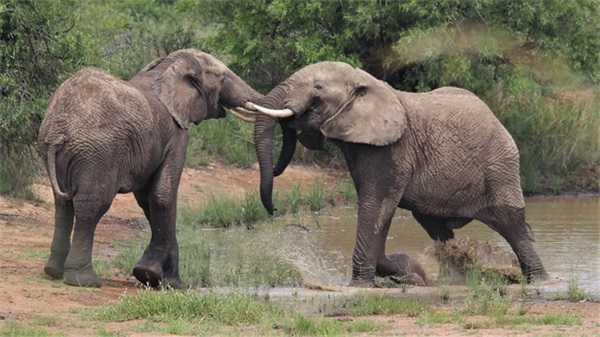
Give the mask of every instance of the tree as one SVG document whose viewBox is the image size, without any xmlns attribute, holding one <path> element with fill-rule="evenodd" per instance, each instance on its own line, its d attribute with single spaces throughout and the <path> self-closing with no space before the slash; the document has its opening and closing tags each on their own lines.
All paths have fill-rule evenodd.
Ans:
<svg viewBox="0 0 600 337">
<path fill-rule="evenodd" d="M 85 46 L 88 37 L 74 30 L 75 20 L 71 15 L 75 7 L 75 1 L 29 0 L 7 0 L 0 7 L 0 155 L 3 159 L 0 163 L 0 193 L 18 193 L 23 187 L 28 185 L 34 173 L 33 165 L 32 149 L 50 90 L 56 86 L 70 73 L 94 57 Z"/>
</svg>

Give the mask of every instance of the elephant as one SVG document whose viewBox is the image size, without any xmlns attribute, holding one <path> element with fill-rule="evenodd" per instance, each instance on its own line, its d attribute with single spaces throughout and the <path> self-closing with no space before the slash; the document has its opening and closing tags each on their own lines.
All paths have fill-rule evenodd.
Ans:
<svg viewBox="0 0 600 337">
<path fill-rule="evenodd" d="M 357 193 L 358 207 L 356 239 L 352 257 L 352 277 L 349 286 L 372 287 L 376 275 L 402 274 L 385 253 L 385 244 L 391 221 L 397 207 L 408 210 L 433 240 L 444 242 L 454 237 L 454 230 L 463 227 L 474 219 L 483 222 L 498 233 L 507 241 L 518 258 L 522 270 L 529 280 L 549 278 L 533 246 L 532 230 L 525 221 L 525 205 L 520 183 L 518 150 L 511 136 L 484 102 L 471 92 L 457 87 L 442 87 L 429 92 L 415 93 L 399 91 L 362 70 L 342 62 L 319 62 L 302 68 L 276 86 L 256 104 L 249 102 L 244 107 L 261 113 L 256 116 L 254 135 L 260 173 L 260 194 L 263 205 L 271 215 L 275 210 L 272 200 L 273 179 L 283 173 L 293 156 L 297 140 L 305 147 L 315 150 L 322 149 L 325 138 L 336 145 L 342 152 Z M 273 166 L 273 132 L 277 123 L 281 125 L 283 141 L 279 158 Z"/>
<path fill-rule="evenodd" d="M 248 112 L 237 108 L 262 97 L 224 64 L 211 55 L 195 49 L 185 49 L 174 52 L 147 65 L 128 81 L 121 80 L 98 68 L 93 67 L 83 68 L 60 85 L 49 100 L 46 114 L 39 129 L 38 146 L 53 188 L 55 211 L 55 227 L 49 257 L 44 268 L 45 273 L 52 278 L 63 279 L 66 284 L 87 287 L 101 287 L 101 281 L 92 267 L 92 250 L 95 230 L 100 219 L 109 209 L 117 193 L 133 193 L 151 227 L 151 239 L 141 258 L 134 267 L 133 274 L 141 283 L 155 287 L 166 284 L 175 287 L 183 286 L 178 272 L 179 256 L 176 234 L 177 193 L 186 155 L 189 126 L 207 119 L 226 117 L 225 107 L 243 114 Z"/>
</svg>

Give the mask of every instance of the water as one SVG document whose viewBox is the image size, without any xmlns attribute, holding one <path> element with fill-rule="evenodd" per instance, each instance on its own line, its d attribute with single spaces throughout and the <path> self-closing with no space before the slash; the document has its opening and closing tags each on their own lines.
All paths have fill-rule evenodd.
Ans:
<svg viewBox="0 0 600 337">
<path fill-rule="evenodd" d="M 581 289 L 597 294 L 600 293 L 600 197 L 595 196 L 577 197 L 545 197 L 527 198 L 526 203 L 527 221 L 531 225 L 536 241 L 534 245 L 551 277 L 568 281 L 572 279 L 577 281 Z M 327 264 L 334 269 L 329 271 L 350 278 L 351 256 L 355 240 L 356 208 L 339 208 L 312 220 L 318 222 L 319 230 L 313 232 L 325 255 L 322 258 L 331 260 Z M 426 248 L 433 243 L 426 233 L 408 212 L 398 209 L 390 230 L 386 246 L 386 253 L 400 251 L 405 252 L 420 262 L 428 274 L 436 277 L 438 265 L 430 254 L 426 254 Z M 489 240 L 493 243 L 510 251 L 510 248 L 504 239 L 485 225 L 475 221 L 455 231 L 456 237 L 466 236 L 481 240 Z M 284 221 L 293 222 L 292 218 Z"/>
</svg>

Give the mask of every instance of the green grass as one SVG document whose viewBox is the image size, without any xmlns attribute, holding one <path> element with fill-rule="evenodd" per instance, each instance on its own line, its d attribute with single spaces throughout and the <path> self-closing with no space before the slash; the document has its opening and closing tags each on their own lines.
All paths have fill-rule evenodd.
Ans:
<svg viewBox="0 0 600 337">
<path fill-rule="evenodd" d="M 310 211 L 315 212 L 320 211 L 325 206 L 325 201 L 323 183 L 319 181 L 313 181 L 309 186 L 308 197 L 307 195 L 308 204 Z"/>
<path fill-rule="evenodd" d="M 210 120 L 206 120 L 196 126 L 189 128 L 190 140 L 186 160 L 187 166 L 196 168 L 207 164 L 212 160 L 219 159 L 228 164 L 243 168 L 247 168 L 255 161 L 256 157 L 253 142 L 253 125 L 239 120 L 228 113 L 226 119 Z"/>
<path fill-rule="evenodd" d="M 266 224 L 270 229 L 263 230 L 258 233 L 242 227 L 236 227 L 217 230 L 179 223 L 178 238 L 180 257 L 180 276 L 186 285 L 194 288 L 198 287 L 241 286 L 298 286 L 302 281 L 297 268 L 293 265 L 290 257 L 294 250 L 310 249 L 310 245 L 305 245 L 278 224 Z M 130 275 L 133 268 L 142 255 L 143 251 L 149 240 L 148 234 L 121 242 L 116 245 L 119 252 L 110 265 L 106 266 L 105 270 L 118 271 L 122 275 Z M 281 244 L 273 249 L 273 241 Z M 306 253 L 297 253 L 302 256 Z"/>
<path fill-rule="evenodd" d="M 269 215 L 264 210 L 257 192 L 247 192 L 242 200 L 223 195 L 215 194 L 210 195 L 205 203 L 200 204 L 196 210 L 185 206 L 181 207 L 178 216 L 178 222 L 185 226 L 207 226 L 217 228 L 224 228 L 243 225 L 250 227 L 257 221 L 267 219 Z"/>
<path fill-rule="evenodd" d="M 461 308 L 469 305 L 456 303 L 457 308 L 450 310 L 446 307 L 439 308 L 418 300 L 386 297 L 382 295 L 358 294 L 345 297 L 340 296 L 324 297 L 318 302 L 310 302 L 302 301 L 304 308 L 309 302 L 312 307 L 308 312 L 293 303 L 299 299 L 291 298 L 292 304 L 235 290 L 223 292 L 217 290 L 198 292 L 165 290 L 159 291 L 139 290 L 137 295 L 126 295 L 121 302 L 107 306 L 80 311 L 85 318 L 105 322 L 117 322 L 133 320 L 142 321 L 129 329 L 136 332 L 180 334 L 206 334 L 208 330 L 220 335 L 228 335 L 232 333 L 232 328 L 239 333 L 243 331 L 254 331 L 261 335 L 271 335 L 278 332 L 287 335 L 334 336 L 345 335 L 377 335 L 378 331 L 390 329 L 388 324 L 365 319 L 337 319 L 341 316 L 361 317 L 375 315 L 385 315 L 400 314 L 415 318 L 418 325 L 424 327 L 445 324 L 458 324 L 469 330 L 477 330 L 508 327 L 512 329 L 519 327 L 526 328 L 531 325 L 574 326 L 583 324 L 583 318 L 576 314 L 560 312 L 551 312 L 541 316 L 514 315 L 509 312 L 499 314 L 489 311 L 485 314 L 467 312 Z"/>
<path fill-rule="evenodd" d="M 579 302 L 585 300 L 600 301 L 600 297 L 589 293 L 580 288 L 577 279 L 571 278 L 568 282 L 567 291 L 564 293 L 557 294 L 556 299 L 559 300 L 566 300 L 572 302 Z"/>
<path fill-rule="evenodd" d="M 297 214 L 300 210 L 300 209 L 302 202 L 302 196 L 300 186 L 301 185 L 297 184 L 291 187 L 288 193 L 288 195 L 286 199 L 289 206 L 290 212 L 293 214 Z"/>
<path fill-rule="evenodd" d="M 25 324 L 8 321 L 0 326 L 0 336 L 29 337 L 38 337 L 53 336 L 41 327 L 34 326 L 30 326 Z"/>
<path fill-rule="evenodd" d="M 399 314 L 405 314 L 411 317 L 415 317 L 427 310 L 429 306 L 425 303 L 417 300 L 402 298 L 393 298 L 385 297 L 382 295 L 358 295 L 352 298 L 352 301 L 349 305 L 351 308 L 348 315 L 355 316 L 380 315 Z"/>
<path fill-rule="evenodd" d="M 473 267 L 468 270 L 467 275 L 467 288 L 468 294 L 465 302 L 466 306 L 463 312 L 478 315 L 502 315 L 507 313 L 512 304 L 512 297 L 508 295 L 506 290 L 507 284 L 506 278 L 499 274 L 493 273 L 482 273 L 479 268 Z"/>
<path fill-rule="evenodd" d="M 344 177 L 340 177 L 337 182 L 338 190 L 340 197 L 342 203 L 348 205 L 357 202 L 357 198 L 356 191 L 354 184 L 352 180 Z"/>
<path fill-rule="evenodd" d="M 121 302 L 115 305 L 92 310 L 90 314 L 91 318 L 102 321 L 121 321 L 139 319 L 143 319 L 156 322 L 185 320 L 196 321 L 207 321 L 229 325 L 248 324 L 255 324 L 272 309 L 249 295 L 235 292 L 226 294 L 221 294 L 213 292 L 203 293 L 192 291 L 178 291 L 166 290 L 160 291 L 142 290 L 135 296 L 125 296 Z"/>
<path fill-rule="evenodd" d="M 23 252 L 19 258 L 30 259 L 36 260 L 45 259 L 49 257 L 50 252 L 48 248 L 38 248 L 36 249 L 31 249 L 25 252 Z"/>
<path fill-rule="evenodd" d="M 270 219 L 271 217 L 264 209 L 257 191 L 251 191 L 244 194 L 244 198 L 237 198 L 222 194 L 211 194 L 206 201 L 195 208 L 185 205 L 181 206 L 178 212 L 178 224 L 185 226 L 223 228 L 238 226 L 244 226 L 250 229 L 259 221 Z M 297 214 L 305 210 L 313 212 L 318 212 L 326 207 L 326 193 L 322 181 L 314 181 L 308 187 L 307 191 L 303 194 L 299 185 L 295 185 L 283 193 L 278 192 L 274 193 L 273 201 L 277 208 L 276 216 L 280 216 L 288 213 Z"/>
<path fill-rule="evenodd" d="M 287 335 L 301 335 L 332 336 L 367 333 L 384 329 L 388 325 L 365 320 L 339 320 L 320 315 L 309 315 L 301 314 L 293 308 L 285 308 L 278 303 L 240 292 L 219 293 L 215 292 L 175 291 L 170 290 L 156 291 L 141 290 L 135 295 L 126 295 L 120 303 L 99 308 L 87 309 L 81 311 L 86 319 L 104 322 L 116 322 L 132 320 L 143 320 L 130 330 L 148 333 L 156 332 L 174 334 L 203 334 L 208 330 L 219 331 L 219 326 L 232 326 L 246 332 L 248 328 L 264 331 L 261 335 L 281 331 Z"/>
<path fill-rule="evenodd" d="M 386 327 L 386 324 L 360 320 L 352 321 L 344 321 L 334 320 L 323 317 L 313 317 L 301 315 L 296 315 L 291 319 L 286 321 L 280 328 L 288 335 L 295 336 L 299 335 L 316 336 L 341 336 L 351 334 L 361 334 L 381 330 Z"/>
</svg>

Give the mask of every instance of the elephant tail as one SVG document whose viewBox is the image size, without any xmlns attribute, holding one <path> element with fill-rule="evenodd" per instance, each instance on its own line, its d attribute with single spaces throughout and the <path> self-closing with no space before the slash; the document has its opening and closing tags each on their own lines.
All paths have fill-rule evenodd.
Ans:
<svg viewBox="0 0 600 337">
<path fill-rule="evenodd" d="M 49 176 L 55 195 L 60 198 L 65 199 L 70 199 L 69 193 L 63 192 L 60 188 L 58 184 L 56 170 L 56 158 L 57 148 L 62 144 L 64 140 L 63 141 L 62 137 L 60 142 L 56 142 L 49 144 L 47 154 L 48 170 Z"/>
</svg>

